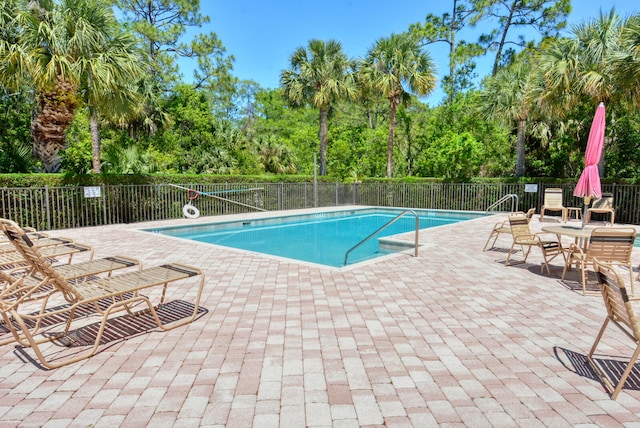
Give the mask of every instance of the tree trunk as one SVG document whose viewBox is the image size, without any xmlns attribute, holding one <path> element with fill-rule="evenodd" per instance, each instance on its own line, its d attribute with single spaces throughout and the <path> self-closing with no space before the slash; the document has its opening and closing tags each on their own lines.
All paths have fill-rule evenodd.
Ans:
<svg viewBox="0 0 640 428">
<path fill-rule="evenodd" d="M 498 70 L 503 50 L 510 27 L 513 20 L 514 12 L 518 6 L 519 0 L 514 0 L 511 5 L 509 9 L 509 16 L 505 23 L 501 38 L 496 54 L 492 71 L 492 76 L 496 75 Z"/>
<path fill-rule="evenodd" d="M 33 151 L 42 162 L 45 172 L 53 173 L 59 172 L 61 167 L 58 151 L 66 147 L 65 132 L 73 120 L 76 108 L 76 87 L 71 83 L 60 78 L 54 90 L 38 94 L 39 112 L 37 116 L 32 122 L 31 130 L 33 139 Z"/>
<path fill-rule="evenodd" d="M 517 134 L 516 157 L 516 162 L 515 177 L 523 177 L 525 174 L 525 139 L 526 123 L 526 119 L 518 120 L 517 127 Z"/>
<path fill-rule="evenodd" d="M 448 103 L 450 106 L 453 102 L 454 96 L 454 89 L 455 69 L 456 65 L 455 50 L 455 38 L 457 22 L 456 21 L 456 16 L 457 0 L 454 0 L 453 4 L 453 8 L 451 18 L 451 25 L 448 42 L 449 46 L 449 87 L 447 93 L 448 99 Z"/>
<path fill-rule="evenodd" d="M 387 178 L 391 178 L 393 173 L 393 156 L 394 138 L 396 119 L 396 115 L 397 107 L 399 103 L 395 98 L 392 98 L 390 103 L 389 126 L 389 130 L 387 152 L 387 169 L 386 174 Z"/>
<path fill-rule="evenodd" d="M 328 108 L 320 108 L 320 126 L 319 130 L 320 148 L 320 171 L 319 175 L 323 176 L 326 175 L 327 150 L 328 130 Z"/>
<path fill-rule="evenodd" d="M 96 174 L 100 174 L 101 170 L 101 156 L 100 147 L 99 124 L 97 114 L 94 107 L 89 107 L 90 115 L 90 129 L 92 144 L 92 171 Z"/>
</svg>

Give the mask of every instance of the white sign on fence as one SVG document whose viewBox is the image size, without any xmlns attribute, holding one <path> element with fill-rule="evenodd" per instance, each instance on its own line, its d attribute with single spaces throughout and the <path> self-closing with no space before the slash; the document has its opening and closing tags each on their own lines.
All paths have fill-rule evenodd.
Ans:
<svg viewBox="0 0 640 428">
<path fill-rule="evenodd" d="M 84 194 L 85 198 L 93 198 L 100 197 L 101 195 L 101 187 L 97 186 L 91 186 L 89 187 L 84 187 Z"/>
<path fill-rule="evenodd" d="M 538 192 L 538 185 L 536 184 L 525 184 L 525 192 L 530 193 L 534 193 Z"/>
</svg>

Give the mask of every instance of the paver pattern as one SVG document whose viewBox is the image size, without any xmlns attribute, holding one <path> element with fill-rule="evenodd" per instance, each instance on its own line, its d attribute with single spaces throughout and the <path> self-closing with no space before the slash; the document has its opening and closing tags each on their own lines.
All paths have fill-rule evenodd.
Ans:
<svg viewBox="0 0 640 428">
<path fill-rule="evenodd" d="M 584 360 L 606 315 L 600 296 L 582 296 L 575 271 L 567 285 L 560 282 L 562 259 L 553 260 L 551 277 L 540 272 L 541 256 L 534 249 L 527 263 L 504 267 L 510 236 L 500 236 L 495 250 L 481 251 L 495 221 L 507 219 L 505 214 L 422 231 L 420 255 L 400 254 L 353 267 L 336 269 L 141 232 L 136 229 L 153 225 L 204 223 L 213 218 L 73 229 L 53 232 L 96 247 L 96 257 L 118 254 L 141 258 L 147 267 L 175 260 L 204 268 L 207 280 L 201 303 L 203 315 L 190 325 L 167 332 L 143 329 L 108 342 L 97 356 L 58 370 L 43 370 L 31 359 L 33 354 L 14 345 L 0 346 L 0 426 L 185 427 L 406 427 L 457 426 L 491 427 L 640 426 L 640 366 L 636 368 L 617 400 L 612 402 Z M 602 346 L 602 358 L 630 354 L 629 340 L 611 328 Z M 175 302 L 188 301 L 194 290 L 173 286 L 168 297 Z M 537 214 L 530 225 L 535 231 L 542 227 Z M 640 262 L 640 249 L 634 253 L 634 267 Z M 557 217 L 548 216 L 544 225 L 559 221 Z"/>
</svg>

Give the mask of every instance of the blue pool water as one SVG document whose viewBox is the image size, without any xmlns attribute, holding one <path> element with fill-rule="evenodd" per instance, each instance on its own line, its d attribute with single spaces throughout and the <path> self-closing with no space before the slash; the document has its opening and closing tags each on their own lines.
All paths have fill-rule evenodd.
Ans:
<svg viewBox="0 0 640 428">
<path fill-rule="evenodd" d="M 174 227 L 144 229 L 149 232 L 252 251 L 336 267 L 344 266 L 345 253 L 369 235 L 401 213 L 402 209 L 380 209 L 352 210 L 249 220 Z M 415 230 L 416 219 L 413 214 L 408 213 L 373 238 L 349 254 L 348 265 L 393 252 L 380 247 L 378 238 Z M 477 218 L 486 214 L 458 211 L 414 210 L 419 215 L 420 229 L 435 227 Z"/>
</svg>

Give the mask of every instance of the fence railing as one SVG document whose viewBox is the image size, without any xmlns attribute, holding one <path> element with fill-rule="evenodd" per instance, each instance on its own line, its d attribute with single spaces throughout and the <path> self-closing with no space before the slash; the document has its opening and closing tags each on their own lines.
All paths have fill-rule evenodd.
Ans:
<svg viewBox="0 0 640 428">
<path fill-rule="evenodd" d="M 363 205 L 471 211 L 484 211 L 506 194 L 518 195 L 519 209 L 525 211 L 535 206 L 537 213 L 543 203 L 545 187 L 563 187 L 564 206 L 582 206 L 582 199 L 572 196 L 573 186 L 538 183 L 534 188 L 522 184 L 430 183 L 318 183 L 316 188 L 313 183 L 226 183 L 204 185 L 198 184 L 182 185 L 202 193 L 193 203 L 202 216 L 249 212 L 253 210 L 247 206 L 258 207 L 268 211 L 346 205 Z M 179 218 L 183 216 L 183 206 L 190 200 L 186 190 L 170 186 L 159 185 L 104 185 L 96 187 L 72 187 L 6 188 L 0 189 L 0 212 L 3 218 L 9 218 L 23 225 L 48 230 Z M 640 224 L 640 185 L 603 185 L 603 192 L 613 192 L 617 223 Z M 203 195 L 209 192 L 223 194 L 230 202 Z M 496 207 L 497 211 L 510 211 L 511 205 L 503 207 Z"/>
</svg>

